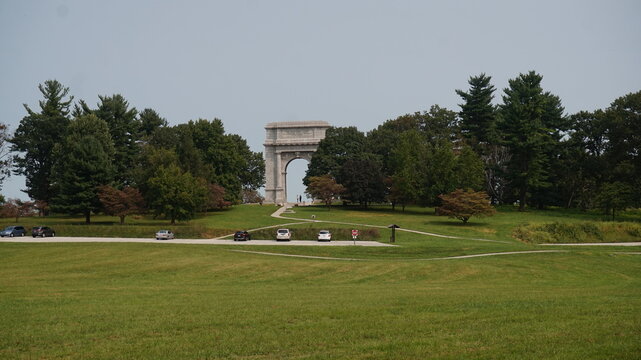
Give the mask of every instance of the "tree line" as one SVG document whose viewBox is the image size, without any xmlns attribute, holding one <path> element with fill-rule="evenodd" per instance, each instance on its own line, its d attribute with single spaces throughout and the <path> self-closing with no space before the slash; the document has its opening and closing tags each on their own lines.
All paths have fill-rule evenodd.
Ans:
<svg viewBox="0 0 641 360">
<path fill-rule="evenodd" d="M 39 103 L 39 110 L 24 104 L 26 113 L 12 137 L 6 136 L 6 127 L 1 128 L 5 135 L 2 140 L 9 143 L 13 157 L 0 157 L 0 176 L 6 176 L 11 165 L 15 174 L 24 175 L 26 180 L 25 191 L 42 213 L 51 211 L 67 214 L 83 214 L 88 223 L 92 213 L 103 212 L 120 217 L 122 222 L 127 214 L 149 210 L 156 216 L 164 216 L 173 222 L 191 218 L 195 212 L 224 207 L 242 201 L 243 197 L 257 197 L 257 190 L 264 185 L 264 164 L 262 153 L 250 151 L 245 139 L 236 134 L 226 134 L 221 120 L 197 119 L 173 127 L 153 109 L 136 110 L 122 95 L 99 96 L 99 101 L 94 108 L 82 100 L 74 103 L 68 88 L 55 80 L 48 80 L 38 86 L 43 98 Z"/>
<path fill-rule="evenodd" d="M 433 105 L 429 110 L 401 116 L 385 122 L 366 134 L 353 127 L 329 128 L 312 159 L 304 180 L 309 193 L 327 195 L 331 182 L 340 186 L 332 193 L 347 202 L 366 206 L 370 203 L 391 202 L 392 206 L 413 204 L 436 206 L 441 204 L 440 195 L 451 193 L 456 189 L 469 189 L 487 192 L 493 204 L 517 204 L 522 212 L 527 207 L 543 208 L 553 206 L 587 209 L 599 208 L 610 214 L 628 207 L 639 207 L 641 200 L 641 91 L 616 98 L 607 109 L 566 114 L 560 98 L 542 88 L 542 76 L 532 70 L 510 80 L 501 95 L 501 103 L 494 104 L 496 90 L 489 75 L 482 74 L 468 78 L 469 90 L 455 90 L 461 100 L 459 112 Z"/>
</svg>

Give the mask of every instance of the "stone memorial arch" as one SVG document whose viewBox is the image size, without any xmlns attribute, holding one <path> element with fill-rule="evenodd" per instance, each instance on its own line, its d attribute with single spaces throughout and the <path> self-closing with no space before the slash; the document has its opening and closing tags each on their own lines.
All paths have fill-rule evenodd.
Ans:
<svg viewBox="0 0 641 360">
<path fill-rule="evenodd" d="M 319 143 L 325 136 L 325 132 L 330 126 L 327 122 L 321 121 L 306 121 L 304 122 L 278 122 L 270 123 L 265 126 L 266 132 L 265 149 L 264 153 L 265 161 L 265 174 L 266 178 L 265 193 L 265 203 L 283 204 L 287 202 L 287 186 L 286 181 L 287 167 L 290 162 L 296 159 L 304 159 L 309 162 L 313 153 L 316 151 Z"/>
</svg>

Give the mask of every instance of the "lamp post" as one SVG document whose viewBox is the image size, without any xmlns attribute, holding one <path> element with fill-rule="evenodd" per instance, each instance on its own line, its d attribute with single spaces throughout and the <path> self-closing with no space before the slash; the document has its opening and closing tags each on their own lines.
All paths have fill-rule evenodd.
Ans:
<svg viewBox="0 0 641 360">
<path fill-rule="evenodd" d="M 395 230 L 396 228 L 400 228 L 401 227 L 395 224 L 392 224 L 387 227 L 392 229 L 392 234 L 390 240 L 391 243 L 394 243 L 395 241 Z"/>
</svg>

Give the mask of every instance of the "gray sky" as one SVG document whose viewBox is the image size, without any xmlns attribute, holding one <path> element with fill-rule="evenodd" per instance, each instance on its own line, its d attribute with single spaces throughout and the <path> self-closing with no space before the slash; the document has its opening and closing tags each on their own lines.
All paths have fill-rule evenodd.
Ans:
<svg viewBox="0 0 641 360">
<path fill-rule="evenodd" d="M 508 80 L 532 69 L 543 75 L 543 88 L 561 97 L 567 113 L 607 107 L 614 98 L 641 90 L 641 1 L 349 1 L 132 1 L 0 0 L 0 118 L 13 132 L 24 115 L 23 102 L 35 108 L 41 97 L 36 85 L 53 78 L 68 86 L 75 99 L 83 99 L 94 107 L 100 95 L 122 94 L 136 109 L 154 108 L 173 125 L 200 118 L 222 118 L 227 132 L 245 137 L 253 151 L 263 151 L 264 124 L 277 121 L 325 120 L 336 126 L 356 126 L 363 131 L 371 130 L 386 120 L 410 112 L 426 110 L 434 104 L 459 111 L 456 89 L 467 89 L 467 78 L 483 72 L 493 77 L 498 102 Z M 307 162 L 298 159 L 290 165 L 288 180 L 290 200 L 303 193 L 301 181 Z M 15 176 L 6 181 L 1 192 L 7 197 L 23 197 L 24 179 Z"/>
</svg>

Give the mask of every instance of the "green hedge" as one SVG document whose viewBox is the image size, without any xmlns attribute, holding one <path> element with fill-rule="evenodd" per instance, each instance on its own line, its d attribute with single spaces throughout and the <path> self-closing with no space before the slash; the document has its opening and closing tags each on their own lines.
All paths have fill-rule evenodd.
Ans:
<svg viewBox="0 0 641 360">
<path fill-rule="evenodd" d="M 175 233 L 177 238 L 182 239 L 204 239 L 217 237 L 232 234 L 235 230 L 228 229 L 215 229 L 206 227 L 201 225 L 187 224 L 167 225 L 169 224 L 149 225 L 125 224 L 126 225 L 114 224 L 70 224 L 44 224 L 53 228 L 57 236 L 64 236 L 77 237 L 81 236 L 92 237 L 114 237 L 137 238 L 154 238 L 156 232 L 161 229 L 168 229 Z M 40 223 L 22 222 L 16 223 L 24 226 L 27 231 L 27 236 L 31 236 L 31 227 L 44 225 Z M 8 224 L 2 224 L 3 229 Z"/>
<path fill-rule="evenodd" d="M 555 222 L 543 224 L 526 224 L 516 227 L 512 236 L 521 241 L 531 243 L 591 243 L 614 242 L 632 242 L 641 241 L 641 224 L 629 222 L 586 222 L 568 223 Z"/>
</svg>

